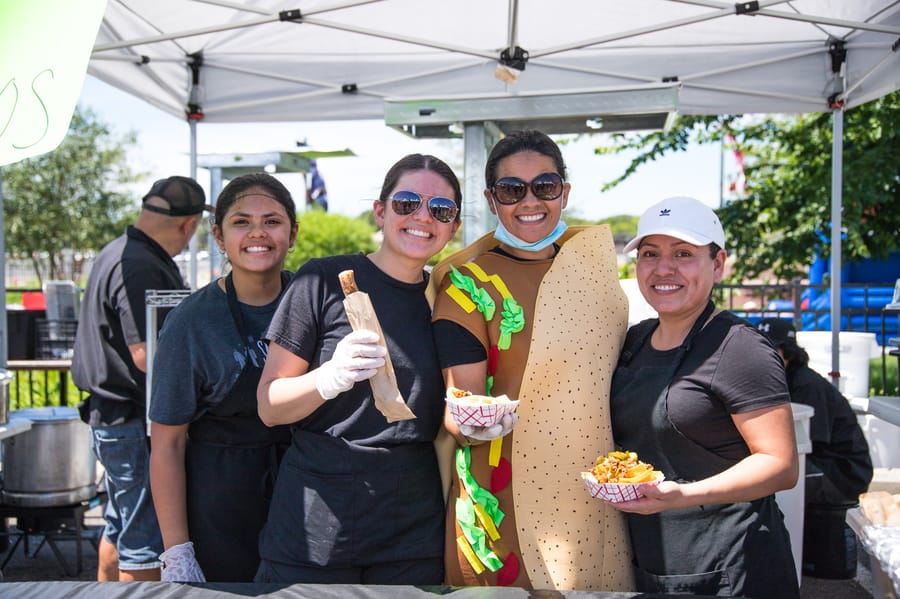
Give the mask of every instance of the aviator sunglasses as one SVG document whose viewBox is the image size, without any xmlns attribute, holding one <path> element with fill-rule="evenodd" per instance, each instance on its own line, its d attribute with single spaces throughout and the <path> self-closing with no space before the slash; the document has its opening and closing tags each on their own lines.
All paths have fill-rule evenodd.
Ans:
<svg viewBox="0 0 900 599">
<path fill-rule="evenodd" d="M 498 179 L 490 189 L 495 200 L 501 204 L 508 205 L 516 204 L 526 196 L 529 187 L 536 198 L 545 201 L 555 200 L 563 194 L 563 179 L 558 173 L 548 172 L 537 176 L 529 183 L 517 177 L 505 177 Z"/>
<path fill-rule="evenodd" d="M 428 197 L 427 206 L 429 212 L 434 219 L 442 223 L 450 223 L 456 218 L 459 208 L 454 200 L 440 196 L 430 196 L 407 190 L 396 191 L 390 198 L 392 210 L 398 215 L 405 216 L 416 213 L 419 209 L 423 202 L 423 196 Z"/>
</svg>

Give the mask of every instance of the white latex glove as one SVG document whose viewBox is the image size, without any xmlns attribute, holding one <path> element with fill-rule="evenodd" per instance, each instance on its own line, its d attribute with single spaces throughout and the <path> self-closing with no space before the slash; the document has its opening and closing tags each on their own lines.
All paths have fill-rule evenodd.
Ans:
<svg viewBox="0 0 900 599">
<path fill-rule="evenodd" d="M 496 424 L 486 427 L 481 427 L 470 425 L 460 425 L 460 431 L 466 438 L 482 441 L 490 441 L 507 435 L 512 431 L 518 420 L 518 415 L 514 411 L 503 416 Z"/>
<path fill-rule="evenodd" d="M 200 566 L 196 560 L 192 542 L 188 542 L 173 546 L 162 553 L 159 557 L 162 562 L 161 581 L 166 582 L 181 582 L 185 583 L 196 582 L 207 582 Z"/>
<path fill-rule="evenodd" d="M 372 331 L 360 330 L 349 334 L 339 341 L 331 358 L 316 369 L 316 389 L 325 400 L 330 400 L 342 392 L 349 390 L 355 383 L 369 379 L 376 374 L 376 370 L 385 364 L 386 349 L 377 343 L 379 336 Z"/>
</svg>

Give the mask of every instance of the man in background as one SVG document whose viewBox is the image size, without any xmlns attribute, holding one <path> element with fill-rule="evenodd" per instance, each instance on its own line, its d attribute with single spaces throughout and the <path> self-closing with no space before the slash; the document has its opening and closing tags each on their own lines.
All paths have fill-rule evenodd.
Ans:
<svg viewBox="0 0 900 599">
<path fill-rule="evenodd" d="M 311 168 L 310 173 L 310 183 L 308 191 L 308 206 L 317 205 L 325 211 L 328 212 L 328 203 L 327 192 L 324 180 L 318 170 L 316 159 L 310 161 Z"/>
<path fill-rule="evenodd" d="M 786 376 L 792 401 L 813 407 L 815 411 L 810 421 L 810 439 L 813 447 L 806 460 L 805 500 L 807 504 L 834 505 L 856 504 L 860 493 L 865 492 L 873 476 L 873 467 L 866 439 L 849 402 L 832 383 L 810 368 L 808 353 L 796 343 L 796 329 L 789 321 L 777 318 L 764 318 L 756 326 L 777 349 L 785 364 Z"/>
<path fill-rule="evenodd" d="M 105 483 L 108 499 L 104 515 L 106 524 L 99 548 L 98 581 L 131 581 L 160 580 L 159 557 L 163 547 L 149 487 L 149 448 L 146 427 L 146 323 L 145 294 L 147 290 L 174 290 L 187 288 L 182 275 L 172 258 L 185 249 L 198 227 L 202 212 L 213 208 L 206 204 L 205 193 L 197 182 L 187 177 L 173 176 L 155 182 L 143 199 L 141 214 L 123 235 L 106 245 L 97 255 L 84 292 L 74 349 L 72 372 L 73 382 L 88 395 L 79 406 L 82 419 L 91 426 L 94 450 L 105 471 Z"/>
</svg>

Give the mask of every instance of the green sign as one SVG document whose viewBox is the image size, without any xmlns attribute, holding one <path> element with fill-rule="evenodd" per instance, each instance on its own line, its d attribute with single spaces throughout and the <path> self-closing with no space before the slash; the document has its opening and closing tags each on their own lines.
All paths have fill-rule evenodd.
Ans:
<svg viewBox="0 0 900 599">
<path fill-rule="evenodd" d="M 0 166 L 53 150 L 60 144 L 68 129 L 82 86 L 92 48 L 106 5 L 106 0 L 0 0 L 0 112 Z"/>
</svg>

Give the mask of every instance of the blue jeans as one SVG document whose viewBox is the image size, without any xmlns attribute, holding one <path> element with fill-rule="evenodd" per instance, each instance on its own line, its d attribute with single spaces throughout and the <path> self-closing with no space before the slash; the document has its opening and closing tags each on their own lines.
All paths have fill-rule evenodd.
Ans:
<svg viewBox="0 0 900 599">
<path fill-rule="evenodd" d="M 95 453 L 105 470 L 105 480 L 108 499 L 104 516 L 106 524 L 103 536 L 118 549 L 119 570 L 139 570 L 160 568 L 158 557 L 163 550 L 161 535 L 150 491 L 149 478 L 149 446 L 143 419 L 132 419 L 120 425 L 91 427 Z"/>
</svg>

